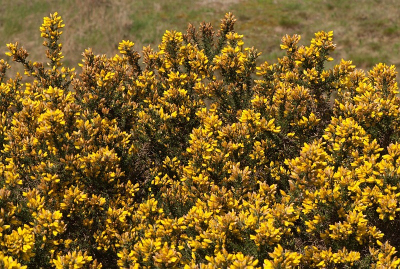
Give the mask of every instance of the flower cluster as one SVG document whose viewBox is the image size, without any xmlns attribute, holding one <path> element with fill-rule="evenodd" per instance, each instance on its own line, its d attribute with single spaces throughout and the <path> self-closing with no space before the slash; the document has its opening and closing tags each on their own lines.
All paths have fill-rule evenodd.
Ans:
<svg viewBox="0 0 400 269">
<path fill-rule="evenodd" d="M 216 33 L 206 22 L 197 29 L 189 24 L 187 34 L 166 30 L 157 51 L 145 46 L 141 54 L 135 50 L 133 41 L 123 40 L 118 47 L 120 54 L 110 58 L 104 55 L 95 55 L 90 48 L 84 52 L 79 74 L 63 65 L 60 39 L 64 25 L 58 13 L 46 17 L 40 29 L 49 63 L 29 62 L 27 52 L 17 43 L 8 45 L 8 55 L 25 67 L 25 74 L 8 77 L 9 64 L 0 59 L 0 268 L 328 268 L 397 268 L 400 263 L 396 253 L 400 246 L 398 230 L 400 226 L 400 102 L 395 67 L 379 63 L 368 73 L 356 69 L 352 62 L 343 60 L 329 70 L 324 63 L 333 60 L 330 54 L 335 48 L 332 32 L 317 32 L 308 46 L 299 45 L 300 35 L 283 36 L 281 47 L 287 54 L 276 63 L 256 65 L 258 50 L 244 47 L 243 36 L 233 30 L 236 20 L 232 14 L 227 13 Z"/>
</svg>

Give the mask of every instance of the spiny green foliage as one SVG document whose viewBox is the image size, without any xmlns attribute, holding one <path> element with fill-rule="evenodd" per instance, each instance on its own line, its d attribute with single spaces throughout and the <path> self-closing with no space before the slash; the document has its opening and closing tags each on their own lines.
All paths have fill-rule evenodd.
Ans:
<svg viewBox="0 0 400 269">
<path fill-rule="evenodd" d="M 110 58 L 93 54 L 91 50 L 84 51 L 79 77 L 74 70 L 63 67 L 60 38 L 64 24 L 56 12 L 45 19 L 41 29 L 49 60 L 47 64 L 29 61 L 27 52 L 16 43 L 7 45 L 13 60 L 22 64 L 31 82 L 22 83 L 23 77 L 6 78 L 8 63 L 0 61 L 1 126 L 0 201 L 0 264 L 6 268 L 284 268 L 396 268 L 400 262 L 395 254 L 400 245 L 397 231 L 399 223 L 399 179 L 400 175 L 399 102 L 395 68 L 380 63 L 367 74 L 355 68 L 351 61 L 342 61 L 331 69 L 324 68 L 335 46 L 332 32 L 317 32 L 308 47 L 299 45 L 300 35 L 284 36 L 280 47 L 288 53 L 275 64 L 264 63 L 257 67 L 256 60 L 260 54 L 256 49 L 244 47 L 243 36 L 234 31 L 235 17 L 228 12 L 216 34 L 210 24 L 201 24 L 198 30 L 190 24 L 186 34 L 173 31 L 166 31 L 157 52 L 150 47 L 143 48 L 143 64 L 131 41 L 122 41 L 118 48 L 121 54 Z M 331 102 L 331 93 L 337 93 L 337 98 Z"/>
</svg>

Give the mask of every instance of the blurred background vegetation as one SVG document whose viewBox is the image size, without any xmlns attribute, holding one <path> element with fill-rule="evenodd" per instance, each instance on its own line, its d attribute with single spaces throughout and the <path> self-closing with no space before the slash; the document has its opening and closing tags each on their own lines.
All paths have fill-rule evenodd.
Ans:
<svg viewBox="0 0 400 269">
<path fill-rule="evenodd" d="M 191 0 L 69 0 L 0 0 L 0 49 L 1 57 L 10 61 L 4 54 L 7 50 L 5 44 L 18 41 L 30 54 L 29 59 L 33 61 L 45 61 L 45 56 L 39 29 L 44 17 L 56 11 L 62 16 L 66 25 L 62 39 L 65 65 L 75 68 L 80 61 L 82 52 L 91 46 L 95 54 L 106 54 L 111 57 L 117 53 L 118 44 L 122 39 L 134 41 L 137 51 L 150 44 L 154 49 L 159 44 L 165 30 L 176 30 L 185 32 L 189 22 L 197 27 L 201 21 L 211 22 L 215 30 L 219 30 L 219 22 L 226 12 L 232 12 L 237 18 L 236 31 L 244 36 L 245 46 L 249 47 L 253 46 L 263 53 L 258 62 L 276 62 L 277 57 L 283 56 L 285 52 L 280 50 L 279 44 L 283 35 L 296 33 L 302 36 L 301 44 L 308 45 L 315 32 L 322 30 L 327 31 L 334 30 L 334 40 L 337 45 L 332 65 L 337 63 L 342 59 L 351 60 L 359 68 L 368 69 L 380 62 L 400 67 L 400 0 L 359 0 L 355 1 L 341 0 Z"/>
</svg>

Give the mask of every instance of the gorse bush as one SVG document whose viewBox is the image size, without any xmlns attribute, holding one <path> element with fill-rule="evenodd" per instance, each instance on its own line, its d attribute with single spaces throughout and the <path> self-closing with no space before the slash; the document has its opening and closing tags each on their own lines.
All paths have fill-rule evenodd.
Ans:
<svg viewBox="0 0 400 269">
<path fill-rule="evenodd" d="M 317 32 L 308 47 L 299 44 L 300 36 L 283 36 L 281 47 L 287 54 L 276 63 L 257 66 L 256 59 L 260 54 L 256 49 L 244 47 L 243 36 L 234 31 L 235 17 L 228 12 L 216 33 L 210 24 L 204 23 L 197 29 L 190 24 L 186 34 L 167 30 L 157 51 L 147 46 L 140 55 L 131 41 L 122 41 L 118 47 L 120 54 L 111 58 L 96 55 L 89 49 L 84 52 L 79 75 L 62 64 L 62 18 L 56 13 L 45 18 L 41 29 L 48 63 L 29 62 L 27 51 L 17 44 L 7 44 L 11 58 L 25 67 L 24 76 L 8 77 L 6 61 L 0 60 L 1 159 L 0 168 L 0 268 L 397 268 L 400 261 L 395 255 L 400 246 L 400 197 L 400 126 L 398 89 L 395 67 L 379 64 L 366 74 L 344 59 L 330 70 L 324 67 L 335 47 L 332 32 Z"/>
</svg>

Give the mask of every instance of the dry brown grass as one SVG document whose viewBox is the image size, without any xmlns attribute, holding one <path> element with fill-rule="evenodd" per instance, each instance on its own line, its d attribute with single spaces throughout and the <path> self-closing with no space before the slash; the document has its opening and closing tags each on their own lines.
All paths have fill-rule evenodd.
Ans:
<svg viewBox="0 0 400 269">
<path fill-rule="evenodd" d="M 232 11 L 238 19 L 236 31 L 245 35 L 245 41 L 248 46 L 254 46 L 264 53 L 259 60 L 273 62 L 284 53 L 278 48 L 282 35 L 298 33 L 302 36 L 302 44 L 308 44 L 314 33 L 321 30 L 329 31 L 333 30 L 338 47 L 334 55 L 336 64 L 341 58 L 350 59 L 359 67 L 368 69 L 379 62 L 400 66 L 400 6 L 400 2 L 395 0 L 364 0 L 356 1 L 338 0 L 334 1 L 322 0 L 204 0 L 200 1 L 162 0 L 147 1 L 143 0 L 85 0 L 65 1 L 43 0 L 15 0 L 2 3 L 4 12 L 0 13 L 0 52 L 4 55 L 6 43 L 18 41 L 31 53 L 32 60 L 45 60 L 44 49 L 41 45 L 39 29 L 43 17 L 57 10 L 64 19 L 66 26 L 63 37 L 65 62 L 69 66 L 76 66 L 85 48 L 91 47 L 95 53 L 113 56 L 117 51 L 117 45 L 123 38 L 134 41 L 138 50 L 149 44 L 155 47 L 161 39 L 163 32 L 168 29 L 184 31 L 189 22 L 197 24 L 203 21 L 211 21 L 217 30 L 219 21 L 227 11 Z"/>
</svg>

